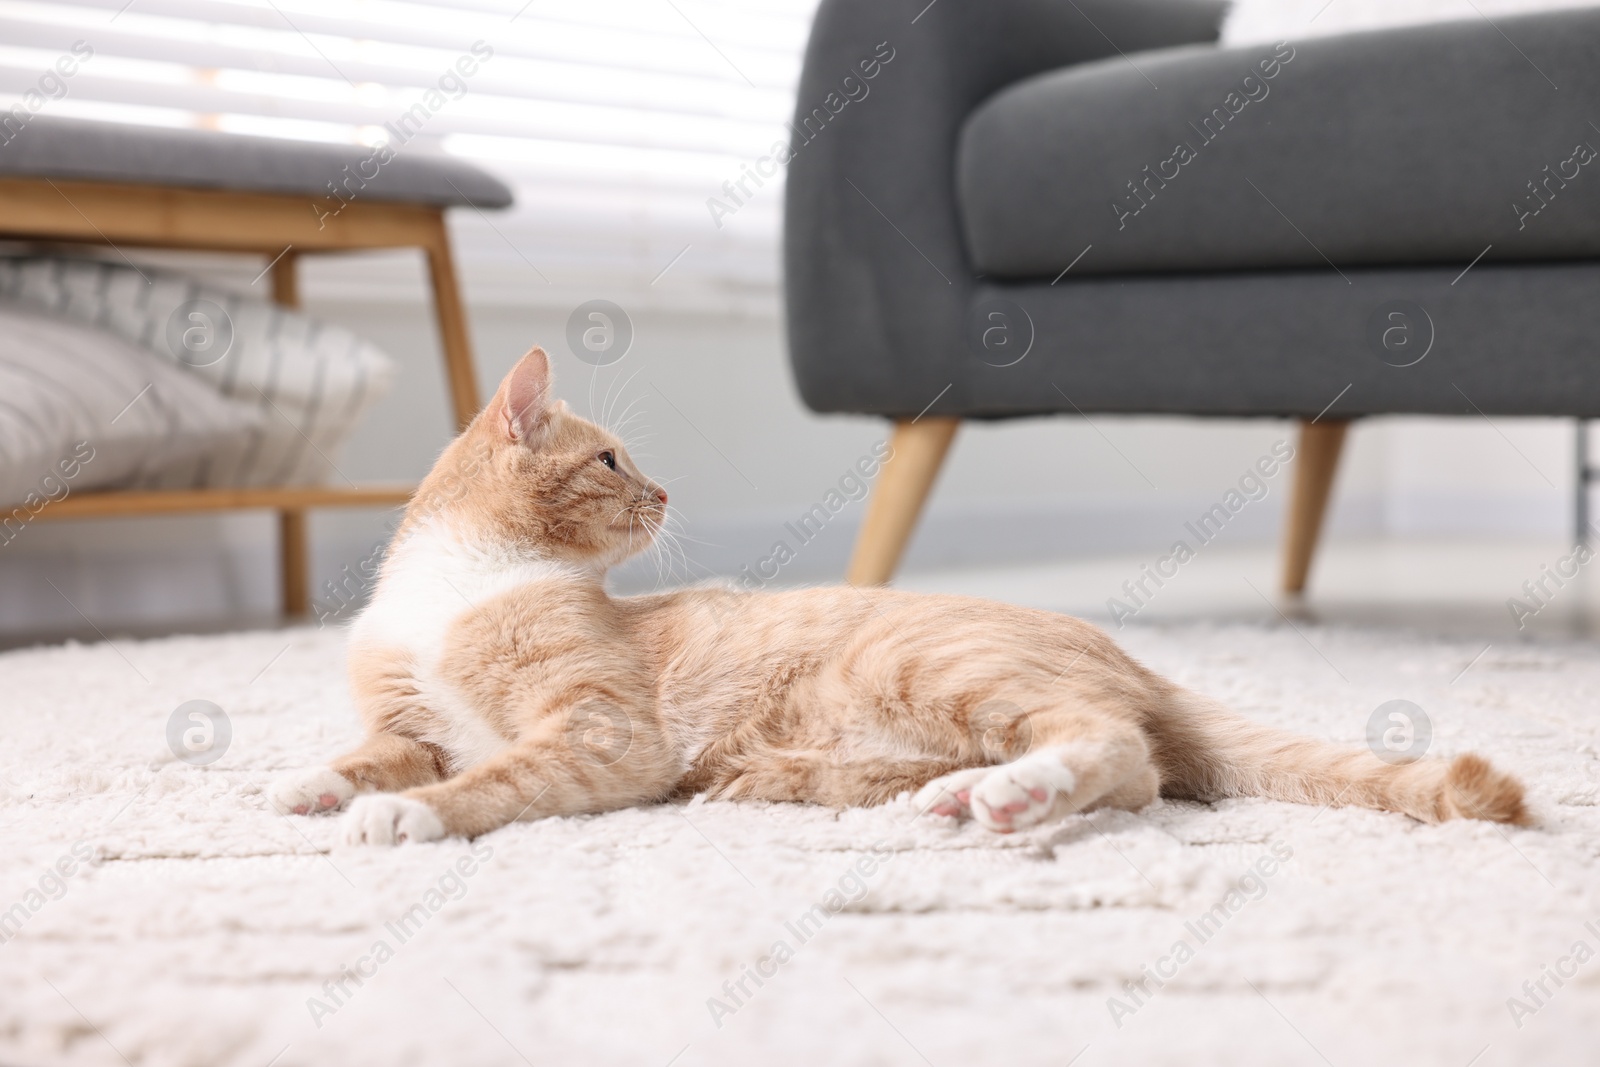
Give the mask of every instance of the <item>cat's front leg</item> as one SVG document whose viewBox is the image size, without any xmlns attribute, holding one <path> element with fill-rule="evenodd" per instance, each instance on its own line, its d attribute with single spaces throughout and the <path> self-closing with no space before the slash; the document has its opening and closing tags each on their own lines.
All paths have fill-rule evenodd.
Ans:
<svg viewBox="0 0 1600 1067">
<path fill-rule="evenodd" d="M 331 765 L 300 770 L 280 776 L 268 789 L 269 799 L 280 814 L 312 815 L 332 813 L 346 806 L 360 792 L 393 792 L 438 781 L 447 775 L 445 754 L 438 747 L 396 734 L 384 732 L 369 735 L 357 749 L 333 761 Z"/>
<path fill-rule="evenodd" d="M 565 727 L 541 731 L 535 736 L 518 742 L 452 778 L 408 790 L 398 796 L 359 796 L 343 819 L 343 842 L 352 845 L 391 845 L 453 836 L 474 837 L 521 819 L 608 811 L 665 798 L 680 778 L 680 763 L 649 716 L 584 709 L 564 717 Z"/>
<path fill-rule="evenodd" d="M 355 784 L 328 766 L 301 769 L 281 775 L 268 786 L 267 794 L 275 810 L 281 815 L 308 815 L 334 812 L 340 809 L 355 796 Z"/>
<path fill-rule="evenodd" d="M 341 839 L 347 845 L 395 845 L 413 842 L 419 843 L 441 839 L 448 835 L 443 823 L 429 804 L 405 795 L 384 794 L 358 796 L 341 822 Z"/>
</svg>

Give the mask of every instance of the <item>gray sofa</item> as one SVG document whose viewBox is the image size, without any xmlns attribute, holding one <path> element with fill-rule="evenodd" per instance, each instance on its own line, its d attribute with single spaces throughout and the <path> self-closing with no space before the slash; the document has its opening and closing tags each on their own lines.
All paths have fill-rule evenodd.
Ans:
<svg viewBox="0 0 1600 1067">
<path fill-rule="evenodd" d="M 1302 589 L 1346 425 L 1360 415 L 1418 413 L 1468 415 L 1600 415 L 1600 125 L 1600 8 L 1221 49 L 1215 43 L 1223 6 L 1206 0 L 866 0 L 823 0 L 805 56 L 786 190 L 785 257 L 791 359 L 802 397 L 814 411 L 881 414 L 897 422 L 895 458 L 884 467 L 851 568 L 853 582 L 889 579 L 959 420 L 1061 413 L 1159 413 L 1300 418 L 1303 425 L 1283 584 Z"/>
</svg>

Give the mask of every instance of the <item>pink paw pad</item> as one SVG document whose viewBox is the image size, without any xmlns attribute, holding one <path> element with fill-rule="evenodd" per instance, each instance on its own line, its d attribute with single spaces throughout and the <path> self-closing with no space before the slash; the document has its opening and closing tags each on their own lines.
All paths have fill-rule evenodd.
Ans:
<svg viewBox="0 0 1600 1067">
<path fill-rule="evenodd" d="M 296 805 L 292 810 L 294 814 L 301 815 L 307 814 L 308 810 L 307 805 Z"/>
<path fill-rule="evenodd" d="M 988 813 L 991 820 L 1000 824 L 1010 824 L 1013 814 L 1021 810 L 1025 810 L 1027 805 L 1014 802 L 997 808 L 990 807 L 986 804 L 982 804 Z M 1009 832 L 1008 826 L 1003 832 Z"/>
<path fill-rule="evenodd" d="M 322 808 L 332 808 L 338 804 L 338 799 L 333 793 L 324 793 L 319 798 L 319 803 Z"/>
</svg>

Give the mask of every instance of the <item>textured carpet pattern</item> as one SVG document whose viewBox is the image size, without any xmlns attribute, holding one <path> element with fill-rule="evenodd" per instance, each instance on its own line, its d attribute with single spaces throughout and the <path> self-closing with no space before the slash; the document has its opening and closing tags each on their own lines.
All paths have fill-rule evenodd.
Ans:
<svg viewBox="0 0 1600 1067">
<path fill-rule="evenodd" d="M 1416 701 L 1432 718 L 1436 754 L 1475 749 L 1526 779 L 1540 827 L 1520 831 L 1467 822 L 1427 828 L 1395 815 L 1254 801 L 1159 805 L 1139 815 L 1109 812 L 1004 838 L 914 815 L 908 803 L 837 813 L 811 807 L 693 803 L 515 826 L 480 839 L 365 852 L 334 848 L 332 822 L 273 815 L 261 791 L 277 772 L 331 757 L 356 738 L 339 633 L 306 631 L 48 648 L 0 655 L 0 1063 L 186 1065 L 629 1063 L 1036 1064 L 1167 1064 L 1498 1064 L 1592 1062 L 1600 1005 L 1600 947 L 1600 658 L 1589 645 L 1448 643 L 1391 632 L 1234 627 L 1129 628 L 1124 643 L 1151 665 L 1262 720 L 1359 745 L 1371 710 L 1394 697 Z M 196 698 L 227 711 L 233 734 L 227 753 L 205 768 L 175 760 L 165 738 L 172 709 Z"/>
</svg>

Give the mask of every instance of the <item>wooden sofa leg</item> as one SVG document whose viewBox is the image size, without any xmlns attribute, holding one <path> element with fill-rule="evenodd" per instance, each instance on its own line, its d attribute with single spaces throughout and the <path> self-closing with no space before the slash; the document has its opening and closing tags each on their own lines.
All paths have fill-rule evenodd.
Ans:
<svg viewBox="0 0 1600 1067">
<path fill-rule="evenodd" d="M 853 585 L 885 585 L 893 575 L 961 421 L 956 418 L 923 418 L 916 420 L 897 422 L 891 439 L 892 452 L 879 473 L 851 559 L 847 579 Z"/>
<path fill-rule="evenodd" d="M 281 601 L 284 616 L 294 618 L 305 616 L 309 611 L 309 542 L 305 511 L 286 510 L 279 512 Z"/>
<path fill-rule="evenodd" d="M 1301 422 L 1293 495 L 1290 503 L 1284 549 L 1283 590 L 1296 595 L 1304 591 L 1350 419 Z"/>
</svg>

